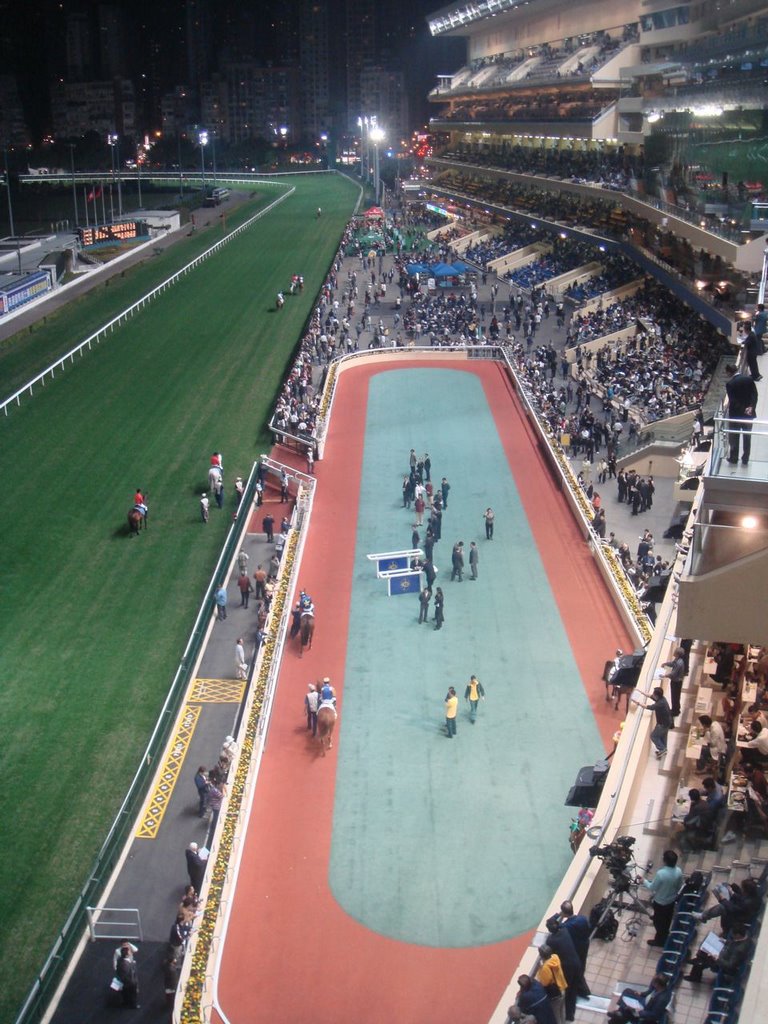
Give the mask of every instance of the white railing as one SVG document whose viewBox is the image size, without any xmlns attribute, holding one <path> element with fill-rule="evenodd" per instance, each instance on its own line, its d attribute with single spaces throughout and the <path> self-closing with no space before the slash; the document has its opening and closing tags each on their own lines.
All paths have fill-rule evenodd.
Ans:
<svg viewBox="0 0 768 1024">
<path fill-rule="evenodd" d="M 63 370 L 68 361 L 72 365 L 76 356 L 83 355 L 86 349 L 91 350 L 94 344 L 98 344 L 110 334 L 183 277 L 193 270 L 286 199 L 295 192 L 295 186 L 289 189 L 263 209 L 234 229 L 193 260 L 142 297 L 45 369 L 34 378 L 26 383 L 12 395 L 0 402 L 0 408 L 7 418 L 11 405 L 20 406 L 22 395 L 32 397 L 37 384 L 44 386 L 47 377 L 54 379 L 56 370 Z"/>
</svg>

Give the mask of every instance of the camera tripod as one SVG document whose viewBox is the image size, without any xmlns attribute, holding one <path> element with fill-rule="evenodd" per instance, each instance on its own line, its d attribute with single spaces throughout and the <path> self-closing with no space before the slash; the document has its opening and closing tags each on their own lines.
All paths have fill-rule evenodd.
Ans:
<svg viewBox="0 0 768 1024">
<path fill-rule="evenodd" d="M 626 911 L 630 915 L 624 923 L 624 933 L 622 937 L 624 941 L 632 941 L 639 933 L 644 919 L 652 919 L 652 912 L 649 906 L 637 897 L 637 889 L 640 878 L 623 878 L 615 881 L 604 897 L 606 904 L 593 931 L 597 931 L 612 912 L 616 920 L 618 933 L 618 923 L 622 920 L 622 916 Z"/>
</svg>

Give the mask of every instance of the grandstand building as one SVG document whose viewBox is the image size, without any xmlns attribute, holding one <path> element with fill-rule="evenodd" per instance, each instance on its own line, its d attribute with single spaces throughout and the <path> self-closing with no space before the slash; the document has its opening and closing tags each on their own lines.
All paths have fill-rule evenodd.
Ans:
<svg viewBox="0 0 768 1024">
<path fill-rule="evenodd" d="M 739 339 L 739 322 L 751 316 L 765 283 L 766 223 L 760 213 L 768 182 L 764 158 L 767 97 L 764 80 L 768 59 L 768 4 L 753 0 L 669 4 L 663 0 L 577 0 L 567 5 L 551 0 L 489 0 L 445 6 L 428 18 L 431 34 L 466 38 L 466 63 L 440 78 L 429 96 L 434 105 L 431 198 L 467 211 L 473 227 L 488 226 L 455 244 L 456 251 L 491 272 L 527 265 L 527 287 L 536 287 L 538 270 L 548 259 L 580 286 L 592 274 L 612 283 L 633 276 L 624 260 L 633 262 L 722 334 L 724 352 Z M 713 691 L 702 663 L 712 642 L 741 646 L 741 682 L 751 679 L 754 655 L 768 640 L 764 608 L 768 559 L 768 396 L 760 383 L 750 465 L 734 466 L 728 458 L 727 405 L 721 406 L 724 378 L 715 374 L 710 412 L 712 447 L 701 474 L 675 569 L 675 582 L 647 651 L 667 658 L 671 645 L 687 637 L 702 662 L 692 673 L 680 743 L 661 763 L 646 759 L 647 735 L 638 727 L 628 777 L 612 788 L 621 807 L 610 834 L 668 838 L 668 825 L 685 782 L 688 735 L 702 700 Z M 690 985 L 685 991 L 685 1021 L 757 1021 L 763 971 L 752 969 L 714 1009 L 705 997 L 689 1005 Z M 699 867 L 728 872 L 733 861 L 757 875 L 765 863 L 766 845 L 723 846 L 726 815 Z M 604 891 L 606 878 L 577 859 L 547 911 L 573 895 L 587 912 Z M 650 961 L 628 961 L 622 952 L 613 981 L 640 980 Z M 768 928 L 755 937 L 753 964 L 768 964 Z M 493 1020 L 501 1021 L 517 990 L 511 983 Z M 661 448 L 647 449 L 635 461 L 664 458 Z M 532 948 L 519 967 L 532 972 L 537 958 Z M 741 358 L 734 346 L 720 364 Z M 602 820 L 608 804 L 599 803 L 596 820 Z M 739 811 L 729 794 L 728 812 Z M 642 689 L 656 685 L 649 676 Z"/>
<path fill-rule="evenodd" d="M 428 20 L 432 35 L 453 34 L 467 37 L 467 63 L 454 73 L 441 76 L 429 96 L 436 109 L 431 128 L 448 142 L 436 156 L 437 168 L 459 163 L 502 170 L 523 184 L 535 174 L 536 189 L 542 189 L 541 176 L 560 180 L 545 188 L 579 195 L 612 190 L 611 203 L 603 199 L 601 216 L 620 224 L 635 216 L 742 271 L 757 273 L 761 268 L 763 224 L 753 218 L 752 201 L 763 192 L 762 138 L 766 96 L 761 86 L 768 43 L 767 6 L 758 2 L 682 4 L 667 8 L 663 2 L 575 2 L 567 7 L 545 0 L 523 4 L 493 2 L 444 8 Z"/>
</svg>

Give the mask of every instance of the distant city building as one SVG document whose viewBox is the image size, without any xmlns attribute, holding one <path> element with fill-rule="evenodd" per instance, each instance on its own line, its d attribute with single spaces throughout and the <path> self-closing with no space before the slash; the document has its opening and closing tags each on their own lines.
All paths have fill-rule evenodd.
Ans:
<svg viewBox="0 0 768 1024">
<path fill-rule="evenodd" d="M 229 119 L 228 84 L 220 75 L 214 75 L 212 79 L 201 83 L 200 90 L 200 123 L 210 131 L 215 133 L 217 139 L 230 140 Z"/>
<path fill-rule="evenodd" d="M 93 77 L 95 73 L 95 43 L 91 20 L 85 11 L 74 11 L 67 14 L 65 24 L 64 45 L 66 61 L 66 79 L 70 82 L 81 82 Z"/>
<path fill-rule="evenodd" d="M 185 0 L 185 34 L 188 83 L 193 90 L 199 88 L 201 82 L 209 77 L 214 66 L 214 45 L 211 6 L 210 0 Z"/>
<path fill-rule="evenodd" d="M 128 77 L 128 60 L 129 53 L 125 9 L 113 3 L 99 3 L 97 10 L 99 76 L 106 78 Z"/>
<path fill-rule="evenodd" d="M 376 6 L 373 0 L 346 0 L 346 123 L 345 128 L 350 131 L 357 132 L 357 121 L 361 114 L 373 114 L 379 112 L 364 108 L 362 90 L 362 77 L 363 69 L 377 66 L 377 29 Z"/>
<path fill-rule="evenodd" d="M 222 121 L 225 141 L 233 144 L 257 138 L 283 139 L 292 143 L 301 133 L 301 115 L 299 71 L 297 67 L 262 67 L 250 62 L 232 62 L 224 66 L 222 78 L 225 88 L 226 114 Z"/>
<path fill-rule="evenodd" d="M 409 134 L 408 103 L 404 73 L 376 67 L 364 67 L 360 75 L 360 93 L 361 109 L 365 112 L 375 113 L 378 123 L 386 133 L 385 146 L 397 149 L 401 139 L 407 139 Z"/>
<path fill-rule="evenodd" d="M 161 99 L 161 122 L 163 135 L 177 135 L 186 133 L 190 125 L 195 123 L 197 119 L 197 105 L 195 97 L 186 86 L 179 85 L 171 92 L 164 95 Z"/>
<path fill-rule="evenodd" d="M 301 11 L 301 26 L 299 60 L 301 73 L 302 105 L 302 133 L 308 138 L 315 138 L 332 127 L 331 110 L 330 14 L 328 4 L 320 0 L 302 0 Z"/>
<path fill-rule="evenodd" d="M 135 110 L 135 100 L 132 81 L 125 79 L 117 79 L 110 81 L 56 82 L 51 89 L 51 108 L 54 138 L 79 138 L 92 130 L 102 135 L 115 130 L 122 135 L 131 135 L 136 131 Z"/>
<path fill-rule="evenodd" d="M 5 143 L 15 146 L 27 146 L 30 140 L 18 91 L 18 84 L 15 76 L 7 74 L 0 74 L 0 139 Z"/>
</svg>

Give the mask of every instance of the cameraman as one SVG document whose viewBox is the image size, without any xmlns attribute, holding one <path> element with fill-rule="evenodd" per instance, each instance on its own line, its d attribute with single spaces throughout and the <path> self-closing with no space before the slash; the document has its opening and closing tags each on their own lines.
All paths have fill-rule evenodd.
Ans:
<svg viewBox="0 0 768 1024">
<path fill-rule="evenodd" d="M 652 906 L 655 937 L 646 942 L 650 947 L 663 947 L 668 936 L 673 918 L 677 897 L 683 883 L 683 871 L 677 866 L 678 856 L 674 850 L 666 850 L 663 855 L 663 865 L 651 880 L 647 879 L 643 880 L 643 886 L 649 889 L 653 895 Z"/>
</svg>

